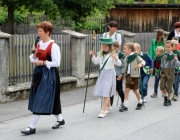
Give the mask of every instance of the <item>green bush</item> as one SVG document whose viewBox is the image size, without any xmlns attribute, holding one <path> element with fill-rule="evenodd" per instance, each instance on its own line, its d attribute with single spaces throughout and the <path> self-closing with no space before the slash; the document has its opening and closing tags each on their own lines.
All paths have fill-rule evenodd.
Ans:
<svg viewBox="0 0 180 140">
<path fill-rule="evenodd" d="M 82 23 L 76 22 L 78 23 L 74 23 L 73 22 L 72 27 L 75 31 L 79 31 L 83 29 L 84 29 L 84 25 Z"/>
<path fill-rule="evenodd" d="M 100 27 L 99 23 L 92 21 L 85 21 L 87 22 L 79 23 L 74 23 L 72 26 L 72 28 L 76 30 L 77 31 L 79 31 L 83 29 L 89 30 L 93 30 L 98 31 L 101 29 L 101 25 Z"/>
<path fill-rule="evenodd" d="M 8 17 L 7 13 L 4 8 L 0 7 L 0 14 L 1 12 L 0 17 L 0 24 L 3 23 L 7 22 Z"/>
<path fill-rule="evenodd" d="M 100 27 L 99 23 L 92 21 L 86 21 L 85 24 L 84 29 L 90 30 L 94 30 L 97 31 L 101 29 L 101 25 Z"/>
</svg>

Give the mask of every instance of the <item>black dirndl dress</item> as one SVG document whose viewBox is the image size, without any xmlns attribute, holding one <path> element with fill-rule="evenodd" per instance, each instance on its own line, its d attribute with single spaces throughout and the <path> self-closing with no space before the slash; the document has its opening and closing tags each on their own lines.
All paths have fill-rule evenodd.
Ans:
<svg viewBox="0 0 180 140">
<path fill-rule="evenodd" d="M 28 110 L 29 110 L 34 113 L 32 114 L 43 115 L 50 115 L 52 114 L 57 115 L 62 113 L 61 107 L 60 96 L 60 79 L 58 69 L 55 67 L 51 67 L 50 69 L 45 66 L 36 66 L 33 73 L 32 85 L 31 86 L 29 99 Z M 33 83 L 37 81 L 37 77 L 39 80 L 39 81 L 38 85 L 34 85 Z M 51 60 L 51 58 L 47 57 L 47 59 Z"/>
<path fill-rule="evenodd" d="M 59 73 L 57 68 L 51 67 L 50 70 L 45 66 L 37 66 L 39 67 L 35 67 L 33 75 L 35 75 L 37 71 L 38 73 L 40 68 L 42 72 L 42 75 L 41 80 L 38 86 L 31 85 L 28 108 L 33 114 L 42 115 L 50 115 L 52 114 L 57 115 L 62 113 L 61 109 L 60 96 L 60 82 Z"/>
</svg>

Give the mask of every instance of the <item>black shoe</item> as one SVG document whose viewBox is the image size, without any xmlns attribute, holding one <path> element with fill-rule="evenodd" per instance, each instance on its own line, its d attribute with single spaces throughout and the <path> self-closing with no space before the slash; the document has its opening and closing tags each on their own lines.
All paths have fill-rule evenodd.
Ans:
<svg viewBox="0 0 180 140">
<path fill-rule="evenodd" d="M 121 109 L 118 110 L 121 112 L 128 111 L 128 108 L 124 106 L 123 105 Z"/>
<path fill-rule="evenodd" d="M 164 106 L 168 106 L 169 102 L 168 104 L 168 98 L 166 97 L 164 97 Z"/>
<path fill-rule="evenodd" d="M 35 128 L 33 129 L 29 127 L 27 127 L 31 130 L 25 130 L 20 132 L 23 134 L 28 135 L 35 134 L 36 133 L 36 129 Z"/>
<path fill-rule="evenodd" d="M 142 102 L 141 104 L 139 103 L 138 102 L 136 110 L 141 110 L 142 106 Z"/>
<path fill-rule="evenodd" d="M 64 119 L 61 121 L 57 121 L 57 125 L 56 123 L 52 128 L 52 129 L 56 129 L 59 128 L 60 125 L 64 125 L 65 123 Z"/>
<path fill-rule="evenodd" d="M 167 106 L 171 106 L 171 100 L 168 99 L 167 102 Z"/>
</svg>

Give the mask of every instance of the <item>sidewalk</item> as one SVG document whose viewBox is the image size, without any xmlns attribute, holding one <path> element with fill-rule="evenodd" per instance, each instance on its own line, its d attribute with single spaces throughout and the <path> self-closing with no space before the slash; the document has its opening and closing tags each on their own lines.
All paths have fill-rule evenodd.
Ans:
<svg viewBox="0 0 180 140">
<path fill-rule="evenodd" d="M 116 106 L 117 96 L 115 96 L 114 104 L 113 109 L 105 118 L 99 119 L 97 116 L 100 111 L 101 99 L 92 97 L 93 87 L 90 87 L 88 95 L 89 100 L 86 105 L 86 109 L 84 114 L 82 113 L 83 109 L 83 105 L 82 101 L 85 89 L 79 89 L 70 92 L 66 92 L 66 95 L 62 94 L 61 98 L 63 106 L 63 116 L 67 124 L 56 130 L 52 130 L 51 127 L 56 121 L 54 116 L 42 116 L 39 121 L 37 125 L 37 134 L 28 136 L 23 136 L 20 131 L 27 127 L 31 119 L 31 116 L 26 116 L 29 114 L 21 114 L 27 117 L 17 117 L 18 119 L 7 121 L 3 121 L 3 123 L 0 123 L 0 135 L 2 140 L 32 140 L 30 139 L 39 140 L 58 140 L 56 139 L 65 140 L 170 140 L 168 139 L 179 140 L 180 138 L 180 132 L 179 134 L 180 126 L 180 101 L 172 102 L 172 107 L 164 107 L 162 103 L 163 103 L 163 99 L 159 93 L 158 98 L 154 99 L 149 97 L 153 91 L 152 80 L 151 78 L 149 89 L 148 102 L 146 103 L 144 108 L 140 111 L 135 110 L 136 104 L 137 106 L 137 101 L 134 94 L 131 92 L 129 97 L 129 111 L 122 113 L 118 112 L 118 106 Z M 20 104 L 16 103 L 0 104 L 0 113 L 2 113 L 2 107 L 6 107 L 3 109 L 6 113 L 5 116 L 14 116 L 16 111 L 12 110 L 8 110 L 9 104 L 14 105 L 13 108 L 18 105 L 19 106 L 23 106 L 22 109 L 18 109 L 20 113 L 23 110 L 27 109 L 27 100 L 25 105 L 22 103 L 26 101 L 22 101 Z M 32 114 L 28 112 L 28 110 L 27 113 Z"/>
</svg>

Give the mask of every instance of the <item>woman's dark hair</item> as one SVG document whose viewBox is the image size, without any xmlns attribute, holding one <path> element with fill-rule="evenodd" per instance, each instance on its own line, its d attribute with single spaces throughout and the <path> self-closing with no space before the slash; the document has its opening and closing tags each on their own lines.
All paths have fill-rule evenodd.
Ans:
<svg viewBox="0 0 180 140">
<path fill-rule="evenodd" d="M 130 49 L 131 49 L 133 53 L 135 51 L 134 47 L 134 44 L 132 43 L 125 43 L 124 47 L 125 46 L 126 46 Z"/>
<path fill-rule="evenodd" d="M 118 25 L 117 22 L 113 21 L 112 20 L 109 24 L 110 27 L 113 28 L 111 27 L 116 27 L 117 29 Z"/>
<path fill-rule="evenodd" d="M 45 21 L 41 22 L 41 23 L 37 25 L 37 29 L 40 28 L 42 28 L 43 29 L 45 33 L 49 32 L 49 37 L 51 35 L 53 28 L 53 26 L 50 22 Z"/>
<path fill-rule="evenodd" d="M 180 28 L 180 22 L 176 22 L 174 26 L 176 28 Z"/>
<path fill-rule="evenodd" d="M 158 29 L 157 33 L 156 33 L 156 42 L 155 42 L 155 45 L 157 45 L 157 43 L 161 40 L 164 45 L 164 36 L 163 36 L 164 35 L 164 30 L 161 29 Z M 163 36 L 163 37 L 162 36 Z"/>
</svg>

